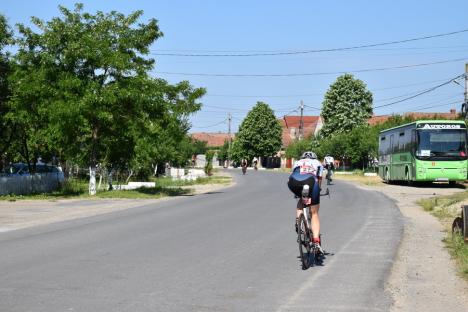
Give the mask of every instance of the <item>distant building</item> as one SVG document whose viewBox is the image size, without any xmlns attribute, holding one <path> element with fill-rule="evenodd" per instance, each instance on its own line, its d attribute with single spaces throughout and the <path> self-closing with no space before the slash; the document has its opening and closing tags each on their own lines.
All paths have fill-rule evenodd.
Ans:
<svg viewBox="0 0 468 312">
<path fill-rule="evenodd" d="M 284 149 L 288 147 L 294 140 L 299 139 L 300 132 L 300 124 L 301 116 L 286 116 L 280 119 L 282 129 L 282 148 Z M 303 139 L 317 134 L 323 126 L 323 122 L 321 116 L 303 116 L 302 118 L 304 127 L 303 134 Z"/>
<path fill-rule="evenodd" d="M 229 134 L 225 133 L 214 133 L 202 132 L 198 132 L 196 133 L 192 133 L 191 136 L 194 139 L 198 141 L 203 141 L 207 143 L 207 147 L 220 147 L 224 145 L 224 142 L 229 140 Z M 231 139 L 233 140 L 235 136 L 231 133 Z"/>
<path fill-rule="evenodd" d="M 403 114 L 402 116 L 405 117 L 411 117 L 415 119 L 425 119 L 423 118 L 432 119 L 438 118 L 449 119 L 458 119 L 459 117 L 458 113 L 457 113 L 456 109 L 449 109 L 451 110 L 447 113 L 435 112 L 408 112 Z M 395 115 L 374 115 L 368 120 L 368 124 L 372 126 L 378 124 L 383 123 L 389 119 L 391 117 Z"/>
</svg>

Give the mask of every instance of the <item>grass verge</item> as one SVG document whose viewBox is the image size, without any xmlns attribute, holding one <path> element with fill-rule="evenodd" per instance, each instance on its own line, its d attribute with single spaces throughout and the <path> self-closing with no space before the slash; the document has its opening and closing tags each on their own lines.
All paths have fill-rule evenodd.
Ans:
<svg viewBox="0 0 468 312">
<path fill-rule="evenodd" d="M 462 235 L 456 234 L 452 236 L 451 227 L 454 218 L 460 216 L 460 207 L 462 202 L 468 201 L 468 191 L 457 193 L 451 195 L 434 197 L 427 199 L 422 199 L 417 202 L 424 210 L 429 212 L 440 220 L 444 225 L 446 233 L 446 237 L 443 240 L 452 257 L 456 260 L 458 273 L 468 282 L 468 244 L 465 243 Z"/>
<path fill-rule="evenodd" d="M 218 184 L 227 185 L 231 183 L 232 177 L 215 175 L 204 178 L 200 178 L 195 181 L 172 180 L 171 178 L 156 178 L 152 180 L 157 185 L 152 188 L 140 188 L 133 190 L 115 190 L 111 191 L 103 190 L 98 190 L 96 196 L 90 196 L 88 193 L 88 181 L 84 180 L 71 179 L 65 182 L 59 190 L 49 193 L 45 193 L 25 195 L 12 195 L 0 196 L 0 200 L 12 201 L 21 200 L 47 200 L 68 199 L 77 198 L 81 199 L 102 198 L 117 198 L 140 199 L 155 199 L 168 196 L 177 196 L 190 194 L 192 190 L 186 186 L 191 186 L 205 184 Z"/>
<path fill-rule="evenodd" d="M 355 172 L 357 173 L 347 174 L 334 174 L 333 179 L 348 181 L 357 182 L 364 185 L 369 186 L 380 186 L 384 185 L 381 178 L 378 176 L 366 176 L 361 172 Z"/>
</svg>

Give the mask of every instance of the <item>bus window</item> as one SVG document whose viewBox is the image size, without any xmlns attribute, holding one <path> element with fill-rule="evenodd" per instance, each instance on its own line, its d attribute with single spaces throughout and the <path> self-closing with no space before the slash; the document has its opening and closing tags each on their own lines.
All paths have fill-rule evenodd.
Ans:
<svg viewBox="0 0 468 312">
<path fill-rule="evenodd" d="M 427 157 L 462 157 L 466 160 L 466 134 L 465 130 L 445 130 L 419 130 L 417 133 L 417 149 L 416 156 Z"/>
</svg>

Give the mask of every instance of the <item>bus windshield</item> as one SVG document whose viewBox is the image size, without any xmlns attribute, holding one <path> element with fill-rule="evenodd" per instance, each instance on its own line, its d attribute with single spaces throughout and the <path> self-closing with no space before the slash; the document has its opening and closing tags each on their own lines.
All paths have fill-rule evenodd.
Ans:
<svg viewBox="0 0 468 312">
<path fill-rule="evenodd" d="M 425 159 L 438 160 L 436 159 L 444 160 L 448 159 L 461 160 L 467 159 L 466 140 L 466 129 L 436 129 L 424 130 L 417 130 L 417 139 L 416 158 Z"/>
</svg>

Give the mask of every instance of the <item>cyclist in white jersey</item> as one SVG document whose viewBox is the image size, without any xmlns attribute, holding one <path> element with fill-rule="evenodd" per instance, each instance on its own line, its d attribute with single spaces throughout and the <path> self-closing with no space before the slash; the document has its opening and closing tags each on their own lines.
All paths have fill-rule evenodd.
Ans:
<svg viewBox="0 0 468 312">
<path fill-rule="evenodd" d="M 327 175 L 326 175 L 328 180 L 331 181 L 331 178 L 333 174 L 334 168 L 334 159 L 331 155 L 327 154 L 324 159 L 324 161 L 323 163 L 326 170 L 327 168 Z"/>
<path fill-rule="evenodd" d="M 296 211 L 296 232 L 297 230 L 297 223 L 302 211 L 304 205 L 309 207 L 312 220 L 311 224 L 313 235 L 312 240 L 322 254 L 323 251 L 320 245 L 320 222 L 319 218 L 320 196 L 320 189 L 322 177 L 322 165 L 314 152 L 305 152 L 301 157 L 301 159 L 295 162 L 293 169 L 288 182 L 289 189 L 299 198 Z M 308 199 L 304 202 L 301 195 L 304 184 L 309 184 L 310 195 Z"/>
</svg>

